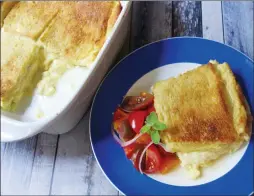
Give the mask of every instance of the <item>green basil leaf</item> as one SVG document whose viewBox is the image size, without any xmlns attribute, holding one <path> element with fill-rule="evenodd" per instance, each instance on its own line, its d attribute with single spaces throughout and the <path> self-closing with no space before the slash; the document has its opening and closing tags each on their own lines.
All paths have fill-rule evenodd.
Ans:
<svg viewBox="0 0 254 196">
<path fill-rule="evenodd" d="M 149 131 L 151 127 L 147 124 L 145 125 L 141 128 L 141 133 L 144 133 L 149 132 Z"/>
<path fill-rule="evenodd" d="M 167 127 L 165 124 L 158 121 L 159 122 L 156 122 L 153 126 L 154 129 L 161 131 L 165 130 Z"/>
<path fill-rule="evenodd" d="M 158 131 L 155 131 L 151 132 L 151 137 L 154 144 L 158 144 L 160 141 L 160 135 Z"/>
<path fill-rule="evenodd" d="M 151 112 L 147 117 L 146 119 L 146 123 L 152 126 L 153 125 L 158 121 L 158 118 L 155 112 Z"/>
</svg>

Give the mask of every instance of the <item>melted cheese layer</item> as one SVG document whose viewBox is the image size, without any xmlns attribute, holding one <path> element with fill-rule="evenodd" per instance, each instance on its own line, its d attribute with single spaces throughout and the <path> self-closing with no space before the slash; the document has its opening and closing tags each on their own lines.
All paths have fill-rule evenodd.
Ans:
<svg viewBox="0 0 254 196">
<path fill-rule="evenodd" d="M 237 142 L 232 144 L 231 144 L 223 148 L 217 149 L 213 151 L 195 152 L 191 152 L 187 153 L 179 152 L 177 154 L 181 162 L 181 166 L 185 169 L 190 177 L 194 179 L 201 177 L 202 173 L 202 167 L 206 167 L 213 163 L 224 155 L 230 153 L 232 153 L 239 149 L 243 142 Z"/>
</svg>

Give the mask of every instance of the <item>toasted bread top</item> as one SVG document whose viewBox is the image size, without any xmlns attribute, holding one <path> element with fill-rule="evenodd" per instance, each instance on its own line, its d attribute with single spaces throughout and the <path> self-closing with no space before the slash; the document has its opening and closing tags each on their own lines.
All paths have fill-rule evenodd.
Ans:
<svg viewBox="0 0 254 196">
<path fill-rule="evenodd" d="M 121 6 L 119 2 L 85 2 L 79 1 L 81 2 L 67 2 L 61 3 L 62 8 L 52 23 L 45 31 L 40 38 L 40 41 L 47 51 L 56 55 L 57 58 L 62 57 L 64 58 L 73 64 L 80 65 L 87 65 L 91 63 L 95 58 L 102 46 L 105 41 L 106 37 L 112 29 L 113 26 L 121 10 Z"/>
<path fill-rule="evenodd" d="M 14 6 L 5 19 L 3 27 L 5 31 L 10 32 L 17 33 L 17 34 L 29 37 L 33 39 L 37 39 L 44 30 L 49 24 L 51 21 L 56 15 L 59 10 L 59 6 L 60 2 L 57 4 L 53 3 L 55 2 L 45 1 L 22 1 L 24 2 L 20 2 Z"/>
<path fill-rule="evenodd" d="M 3 21 L 4 19 L 10 11 L 14 6 L 14 5 L 19 2 L 15 1 L 4 1 L 2 2 L 1 3 L 1 26 L 3 25 Z"/>
<path fill-rule="evenodd" d="M 155 108 L 159 119 L 167 125 L 168 129 L 161 134 L 162 140 L 166 143 L 170 143 L 174 144 L 175 151 L 192 151 L 206 149 L 208 144 L 211 148 L 211 144 L 222 144 L 232 143 L 239 140 L 239 130 L 243 127 L 242 133 L 246 131 L 247 116 L 245 107 L 244 106 L 240 99 L 239 92 L 239 88 L 231 71 L 227 64 L 218 65 L 208 64 L 187 72 L 175 78 L 171 78 L 167 80 L 156 83 L 153 87 L 153 91 L 155 98 Z M 224 74 L 226 78 L 231 81 L 229 84 L 220 76 Z M 233 96 L 231 99 L 235 101 L 229 101 L 229 96 Z M 226 72 L 220 72 L 220 70 L 226 70 Z"/>
</svg>

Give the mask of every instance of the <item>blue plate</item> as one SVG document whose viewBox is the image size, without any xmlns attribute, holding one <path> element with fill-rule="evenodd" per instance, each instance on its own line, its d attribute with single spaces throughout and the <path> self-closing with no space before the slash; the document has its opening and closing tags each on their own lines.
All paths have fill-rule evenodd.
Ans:
<svg viewBox="0 0 254 196">
<path fill-rule="evenodd" d="M 164 40 L 150 44 L 135 51 L 121 61 L 106 77 L 100 86 L 95 97 L 92 108 L 90 123 L 90 132 L 92 147 L 96 158 L 102 170 L 114 186 L 124 194 L 129 195 L 203 195 L 207 194 L 212 195 L 249 195 L 253 190 L 253 167 L 254 163 L 253 158 L 253 136 L 244 155 L 235 167 L 226 174 L 214 181 L 204 184 L 196 186 L 175 186 L 162 183 L 154 180 L 144 175 L 142 175 L 134 169 L 130 161 L 127 160 L 123 151 L 120 146 L 116 143 L 111 134 L 111 130 L 112 114 L 119 103 L 121 103 L 123 97 L 134 83 L 145 74 L 164 65 L 182 62 L 190 62 L 202 64 L 206 64 L 211 59 L 215 59 L 219 62 L 228 62 L 237 79 L 243 90 L 251 109 L 252 115 L 254 110 L 253 79 L 253 61 L 242 53 L 226 45 L 217 42 L 199 38 L 191 38 L 186 37 L 182 38 L 174 38 Z"/>
</svg>

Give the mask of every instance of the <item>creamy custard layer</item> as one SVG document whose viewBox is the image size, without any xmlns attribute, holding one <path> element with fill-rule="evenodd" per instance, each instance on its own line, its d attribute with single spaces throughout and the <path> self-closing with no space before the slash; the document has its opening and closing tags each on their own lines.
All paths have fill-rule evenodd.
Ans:
<svg viewBox="0 0 254 196">
<path fill-rule="evenodd" d="M 188 174 L 191 178 L 196 179 L 202 176 L 202 169 L 203 167 L 207 167 L 212 164 L 218 159 L 227 154 L 232 153 L 238 150 L 241 146 L 243 142 L 237 142 L 235 143 L 226 145 L 224 148 L 218 148 L 217 150 L 198 152 L 191 152 L 187 153 L 179 152 L 177 154 L 181 162 L 181 166 L 186 170 Z"/>
</svg>

